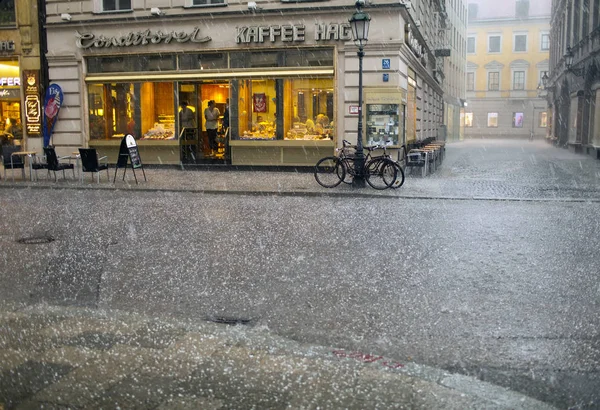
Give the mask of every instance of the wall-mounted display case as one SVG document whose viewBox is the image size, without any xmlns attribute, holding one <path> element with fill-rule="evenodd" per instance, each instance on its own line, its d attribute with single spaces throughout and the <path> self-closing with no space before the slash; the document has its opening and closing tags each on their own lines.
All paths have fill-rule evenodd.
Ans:
<svg viewBox="0 0 600 410">
<path fill-rule="evenodd" d="M 406 93 L 394 91 L 373 89 L 366 91 L 365 106 L 364 110 L 366 128 L 365 137 L 365 144 L 372 145 L 400 146 L 405 143 L 404 121 L 406 98 Z"/>
</svg>

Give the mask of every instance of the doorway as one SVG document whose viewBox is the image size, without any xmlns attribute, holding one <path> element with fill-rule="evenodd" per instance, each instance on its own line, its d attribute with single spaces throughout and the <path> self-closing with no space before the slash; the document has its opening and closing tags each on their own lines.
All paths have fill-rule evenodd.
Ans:
<svg viewBox="0 0 600 410">
<path fill-rule="evenodd" d="M 228 145 L 229 139 L 227 121 L 223 122 L 229 96 L 230 86 L 228 82 L 207 82 L 179 83 L 178 92 L 179 105 L 178 110 L 178 133 L 180 142 L 182 163 L 209 164 L 225 164 L 230 162 Z M 219 111 L 217 121 L 217 133 L 216 138 L 211 132 L 210 139 L 206 127 L 206 120 L 204 114 L 210 100 L 215 101 L 215 109 Z"/>
</svg>

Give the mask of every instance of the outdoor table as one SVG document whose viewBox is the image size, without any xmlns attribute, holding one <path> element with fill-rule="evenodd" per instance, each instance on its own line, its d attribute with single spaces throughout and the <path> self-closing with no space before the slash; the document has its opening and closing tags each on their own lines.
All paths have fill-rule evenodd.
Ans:
<svg viewBox="0 0 600 410">
<path fill-rule="evenodd" d="M 80 169 L 80 161 L 81 157 L 79 152 L 77 150 L 76 152 L 72 152 L 70 156 L 69 155 L 69 159 L 75 159 L 76 161 L 76 166 L 77 174 L 78 180 L 79 178 L 82 173 Z"/>
<path fill-rule="evenodd" d="M 32 166 L 32 159 L 37 155 L 37 151 L 16 151 L 18 152 L 13 152 L 11 156 L 11 163 L 12 161 L 12 156 L 20 156 L 24 158 L 29 158 L 28 165 L 29 163 L 30 175 L 30 180 L 33 181 Z M 23 167 L 23 176 L 25 176 L 24 173 L 25 172 Z"/>
</svg>

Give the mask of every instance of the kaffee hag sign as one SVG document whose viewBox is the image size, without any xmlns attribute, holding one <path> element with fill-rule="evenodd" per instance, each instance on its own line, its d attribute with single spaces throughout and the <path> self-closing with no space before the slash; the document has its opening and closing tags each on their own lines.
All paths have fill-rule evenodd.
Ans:
<svg viewBox="0 0 600 410">
<path fill-rule="evenodd" d="M 125 33 L 124 35 L 110 36 L 88 32 L 76 32 L 76 44 L 79 49 L 92 49 L 117 47 L 146 46 L 155 44 L 204 43 L 211 41 L 211 37 L 201 35 L 200 28 L 195 27 L 190 31 L 153 31 L 149 29 L 142 31 Z M 300 43 L 305 41 L 307 37 L 307 31 L 305 25 L 287 25 L 253 26 L 235 27 L 235 43 L 240 44 L 274 42 L 293 42 Z M 316 23 L 312 32 L 313 40 L 318 41 L 352 41 L 351 25 L 347 23 Z"/>
</svg>

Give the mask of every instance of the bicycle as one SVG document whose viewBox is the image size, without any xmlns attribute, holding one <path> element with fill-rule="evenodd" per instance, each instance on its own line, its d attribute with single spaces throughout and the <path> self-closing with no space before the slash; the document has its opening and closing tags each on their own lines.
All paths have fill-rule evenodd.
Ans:
<svg viewBox="0 0 600 410">
<path fill-rule="evenodd" d="M 332 188 L 338 186 L 341 182 L 352 183 L 346 180 L 346 174 L 353 178 L 356 176 L 355 159 L 349 152 L 350 149 L 356 149 L 356 146 L 351 145 L 348 141 L 344 140 L 343 147 L 335 149 L 339 156 L 325 157 L 318 161 L 315 167 L 314 175 L 317 182 L 322 186 L 328 188 Z M 380 156 L 372 158 L 370 153 L 381 146 L 368 146 L 363 148 L 367 151 L 364 161 L 363 174 L 367 183 L 373 188 L 380 190 L 386 189 L 393 185 L 397 178 L 397 169 L 392 160 Z"/>
<path fill-rule="evenodd" d="M 384 145 L 380 147 L 384 150 L 383 151 L 382 157 L 386 158 L 391 161 L 396 168 L 398 175 L 396 179 L 390 187 L 394 189 L 400 188 L 404 184 L 405 178 L 405 174 L 403 169 L 398 160 L 394 160 L 388 153 L 387 155 L 386 146 Z M 406 155 L 406 147 L 407 146 L 403 145 L 400 147 L 403 154 L 402 157 L 405 162 Z M 398 156 L 400 159 L 400 154 Z"/>
</svg>

